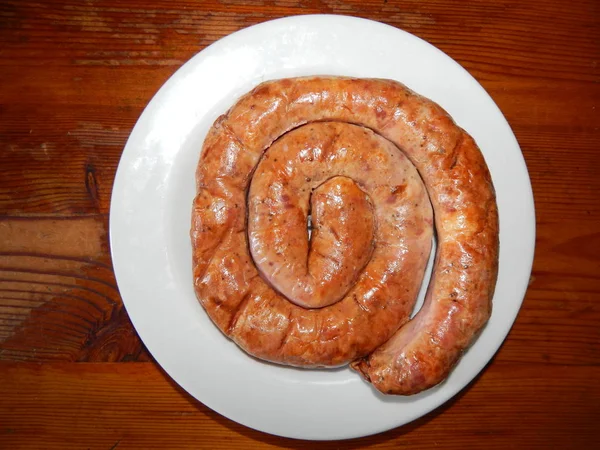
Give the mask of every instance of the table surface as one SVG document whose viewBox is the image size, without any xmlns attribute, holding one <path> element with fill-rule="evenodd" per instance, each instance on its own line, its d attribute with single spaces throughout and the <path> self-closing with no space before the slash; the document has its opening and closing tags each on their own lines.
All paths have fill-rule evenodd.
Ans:
<svg viewBox="0 0 600 450">
<path fill-rule="evenodd" d="M 396 448 L 534 447 L 585 448 L 600 440 L 600 244 L 600 132 L 600 3 L 593 0 L 487 1 L 341 1 L 333 0 L 240 2 L 236 1 L 12 1 L 0 3 L 0 448 L 132 448 Z M 536 202 L 537 224 L 536 255 L 530 285 L 520 315 L 503 347 L 481 375 L 453 400 L 413 423 L 379 435 L 343 442 L 313 443 L 275 437 L 248 429 L 216 414 L 183 392 L 154 362 L 138 338 L 123 307 L 113 273 L 108 242 L 109 203 L 114 176 L 125 141 L 147 102 L 182 63 L 217 39 L 249 25 L 284 16 L 311 13 L 349 14 L 382 21 L 426 39 L 462 64 L 490 93 L 512 126 L 528 164 Z"/>
</svg>

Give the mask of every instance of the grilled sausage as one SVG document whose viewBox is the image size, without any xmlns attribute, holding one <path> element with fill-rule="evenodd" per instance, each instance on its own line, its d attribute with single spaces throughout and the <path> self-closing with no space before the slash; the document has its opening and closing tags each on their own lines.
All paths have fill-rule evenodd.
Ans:
<svg viewBox="0 0 600 450">
<path fill-rule="evenodd" d="M 250 354 L 274 362 L 306 367 L 337 366 L 348 362 L 380 391 L 395 394 L 413 394 L 442 382 L 490 316 L 498 262 L 498 218 L 493 185 L 484 160 L 473 139 L 438 106 L 393 80 L 310 77 L 265 82 L 243 97 L 208 131 L 197 172 L 198 193 L 194 201 L 192 229 L 194 275 L 196 294 L 216 326 Z M 434 271 L 424 306 L 414 319 L 406 323 L 419 289 L 431 241 L 431 205 L 434 211 L 438 245 Z M 315 226 L 310 240 L 305 229 L 309 214 Z"/>
</svg>

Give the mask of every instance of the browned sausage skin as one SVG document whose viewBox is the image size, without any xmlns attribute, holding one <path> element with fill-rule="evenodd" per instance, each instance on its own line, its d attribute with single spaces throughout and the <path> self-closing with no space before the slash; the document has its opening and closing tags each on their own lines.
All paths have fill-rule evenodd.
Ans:
<svg viewBox="0 0 600 450">
<path fill-rule="evenodd" d="M 331 77 L 313 77 L 267 81 L 239 100 L 226 115 L 218 119 L 206 138 L 197 174 L 198 194 L 194 202 L 192 229 L 195 287 L 199 299 L 218 327 L 251 354 L 275 362 L 303 366 L 335 366 L 357 359 L 352 365 L 384 393 L 413 394 L 441 382 L 489 318 L 497 271 L 498 251 L 498 218 L 493 185 L 485 162 L 474 141 L 436 104 L 419 96 L 396 81 Z M 389 251 L 374 238 L 373 256 L 363 269 L 358 257 L 347 272 L 329 271 L 339 277 L 336 294 L 304 268 L 310 266 L 306 237 L 296 240 L 301 256 L 286 275 L 302 273 L 305 278 L 291 287 L 286 279 L 269 273 L 268 262 L 279 262 L 271 253 L 260 263 L 262 277 L 254 264 L 250 249 L 258 262 L 264 250 L 281 238 L 269 235 L 264 222 L 272 210 L 264 209 L 249 196 L 250 240 L 246 230 L 246 192 L 252 180 L 251 193 L 265 194 L 276 166 L 269 169 L 256 187 L 251 176 L 266 148 L 288 131 L 306 123 L 318 121 L 347 122 L 374 130 L 377 134 L 349 125 L 369 135 L 376 155 L 395 155 L 405 182 L 384 186 L 395 197 L 396 211 L 404 214 L 398 222 L 388 221 L 398 236 L 404 238 L 410 251 Z M 373 206 L 374 226 L 362 222 L 360 234 L 379 229 L 387 213 L 379 214 L 373 192 L 356 182 L 357 173 L 345 174 L 331 168 L 330 176 L 348 177 L 323 194 L 352 199 L 363 213 Z M 438 239 L 436 262 L 424 307 L 415 318 L 404 326 L 419 288 L 431 238 L 429 201 L 403 155 L 408 156 L 422 177 L 433 206 Z M 349 131 L 338 134 L 343 124 L 320 124 L 316 133 L 305 130 L 316 122 L 284 135 L 273 147 L 287 140 L 309 140 L 314 134 L 321 140 L 310 148 L 326 147 Z M 296 203 L 295 226 L 305 221 L 307 196 Z M 325 251 L 323 259 L 344 266 L 335 246 Z M 350 235 L 358 230 L 345 225 L 335 231 Z M 276 210 L 288 202 L 285 196 L 270 205 Z M 376 157 L 367 165 L 381 169 L 384 165 Z M 303 151 L 301 142 L 292 142 L 297 151 L 295 160 Z M 383 150 L 392 143 L 403 152 Z M 296 295 L 305 289 L 318 295 Z M 383 175 L 374 173 L 376 185 Z M 298 307 L 330 305 L 318 309 Z M 368 248 L 369 242 L 361 242 L 359 248 Z M 390 185 L 409 187 L 393 190 Z M 367 193 L 362 196 L 354 187 Z"/>
<path fill-rule="evenodd" d="M 354 296 L 364 285 L 371 289 L 374 281 L 394 283 L 397 270 L 389 266 L 398 264 L 408 247 L 415 252 L 413 258 L 424 257 L 429 251 L 431 231 L 427 229 L 432 219 L 431 207 L 424 186 L 412 164 L 389 142 L 365 128 L 343 123 L 321 122 L 310 124 L 291 131 L 271 146 L 257 166 L 248 191 L 248 228 L 250 249 L 255 263 L 267 281 L 291 301 L 306 308 L 328 306 L 342 299 L 358 281 Z M 402 224 L 416 224 L 419 241 L 409 241 L 410 235 L 400 235 L 398 226 Z M 306 229 L 308 204 L 312 204 L 313 229 L 312 238 L 308 242 Z M 364 267 L 367 275 L 358 279 Z"/>
<path fill-rule="evenodd" d="M 284 135 L 263 154 L 257 150 L 253 177 L 234 186 L 234 177 L 215 177 L 225 166 L 210 167 L 211 155 L 220 155 L 219 149 L 209 148 L 205 171 L 208 176 L 199 189 L 194 216 L 195 251 L 215 248 L 196 260 L 195 272 L 197 296 L 220 329 L 251 354 L 270 361 L 305 367 L 329 367 L 344 364 L 370 353 L 390 338 L 400 325 L 407 321 L 418 291 L 431 246 L 432 232 L 432 209 L 424 186 L 414 166 L 393 144 L 366 128 L 339 122 L 320 122 L 302 126 Z M 306 228 L 307 205 L 310 196 L 313 207 L 314 232 L 309 246 Z M 366 255 L 345 254 L 351 246 L 354 252 L 362 247 Z M 318 268 L 325 269 L 321 277 L 310 278 Z M 243 189 L 249 184 L 247 205 Z M 244 223 L 246 206 L 248 210 L 247 231 Z M 309 296 L 303 296 L 306 286 L 312 290 Z M 342 208 L 334 203 L 348 201 Z"/>
</svg>

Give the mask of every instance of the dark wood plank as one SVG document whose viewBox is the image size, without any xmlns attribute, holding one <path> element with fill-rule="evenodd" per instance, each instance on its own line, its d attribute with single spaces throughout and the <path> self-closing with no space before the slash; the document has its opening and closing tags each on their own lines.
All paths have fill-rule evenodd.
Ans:
<svg viewBox="0 0 600 450">
<path fill-rule="evenodd" d="M 445 50 L 473 73 L 494 98 L 513 125 L 530 168 L 542 220 L 561 214 L 579 220 L 600 218 L 600 209 L 594 195 L 600 184 L 595 174 L 599 163 L 593 152 L 578 151 L 575 157 L 564 157 L 574 149 L 599 147 L 600 114 L 593 114 L 599 101 L 600 70 L 595 62 L 600 58 L 599 33 L 594 20 L 598 13 L 597 2 L 578 2 L 578 9 L 560 2 L 504 2 L 471 1 L 450 7 L 443 2 L 386 2 L 312 2 L 286 3 L 204 2 L 200 8 L 196 3 L 170 2 L 168 9 L 158 3 L 153 9 L 134 2 L 124 6 L 107 1 L 91 4 L 6 2 L 0 9 L 5 24 L 0 38 L 8 44 L 0 55 L 4 86 L 0 93 L 0 146 L 7 148 L 0 161 L 4 168 L 0 194 L 0 211 L 64 213 L 107 212 L 110 189 L 120 153 L 140 111 L 160 86 L 184 61 L 213 41 L 240 28 L 287 14 L 325 12 L 352 14 L 373 18 L 413 32 Z"/>
<path fill-rule="evenodd" d="M 594 19 L 598 14 L 597 2 L 578 2 L 578 9 L 559 2 L 497 2 L 472 1 L 450 6 L 442 2 L 408 2 L 399 4 L 376 2 L 334 3 L 313 2 L 252 4 L 241 2 L 169 3 L 168 9 L 158 3 L 151 9 L 134 2 L 124 6 L 111 2 L 97 2 L 93 4 L 6 2 L 0 7 L 4 27 L 0 31 L 0 40 L 6 43 L 0 56 L 4 86 L 0 93 L 0 146 L 7 149 L 1 153 L 0 213 L 107 213 L 110 189 L 122 148 L 141 110 L 164 81 L 186 60 L 211 42 L 239 28 L 287 14 L 322 12 L 345 13 L 374 18 L 412 32 L 440 47 L 471 71 L 495 99 L 515 129 L 531 171 L 540 218 L 544 220 L 565 216 L 577 220 L 600 219 L 600 207 L 593 194 L 599 189 L 598 160 L 591 150 L 600 146 L 600 115 L 594 113 L 600 98 L 599 81 L 600 37 Z"/>
<path fill-rule="evenodd" d="M 112 361 L 147 360 L 148 356 L 126 315 L 114 278 L 108 248 L 105 216 L 86 216 L 78 218 L 51 217 L 0 219 L 0 330 L 0 360 L 33 361 Z"/>
<path fill-rule="evenodd" d="M 499 364 L 449 404 L 406 426 L 372 437 L 340 442 L 317 443 L 273 437 L 244 427 L 220 416 L 189 396 L 151 363 L 111 364 L 22 364 L 0 363 L 0 399 L 11 408 L 0 408 L 0 448 L 72 448 L 109 449 L 116 445 L 120 448 L 212 448 L 235 449 L 281 447 L 299 449 L 379 448 L 427 448 L 462 449 L 466 447 L 504 449 L 526 443 L 526 448 L 585 448 L 598 437 L 596 419 L 600 413 L 600 388 L 588 381 L 600 378 L 600 367 L 586 367 L 554 366 L 552 378 L 537 368 L 526 365 Z"/>
<path fill-rule="evenodd" d="M 534 364 L 585 364 L 600 365 L 600 260 L 600 228 L 598 222 L 581 222 L 565 221 L 561 223 L 540 223 L 537 230 L 536 253 L 529 289 L 521 310 L 509 337 L 498 356 L 498 360 Z"/>
</svg>

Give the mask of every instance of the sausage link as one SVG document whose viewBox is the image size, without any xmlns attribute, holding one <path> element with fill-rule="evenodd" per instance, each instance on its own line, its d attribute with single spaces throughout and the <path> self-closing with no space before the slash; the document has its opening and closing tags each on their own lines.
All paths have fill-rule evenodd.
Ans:
<svg viewBox="0 0 600 450">
<path fill-rule="evenodd" d="M 485 161 L 473 139 L 455 123 L 442 108 L 393 80 L 308 77 L 265 82 L 240 99 L 208 132 L 197 171 L 198 194 L 194 202 L 192 229 L 195 287 L 198 298 L 216 325 L 250 354 L 275 362 L 301 366 L 335 366 L 353 361 L 352 366 L 383 393 L 408 395 L 421 391 L 442 382 L 489 318 L 498 267 L 498 215 L 493 186 Z M 317 188 L 328 187 L 322 194 L 358 207 L 360 213 L 352 218 L 373 216 L 373 223 L 334 225 L 312 241 L 302 232 L 311 200 L 309 195 L 298 195 L 299 190 Z M 438 245 L 434 271 L 424 306 L 414 319 L 406 323 L 421 281 L 431 242 L 431 205 L 434 211 Z M 365 236 L 354 255 L 344 244 L 357 233 Z M 326 180 L 346 176 L 350 181 L 326 187 Z M 324 249 L 320 260 L 311 256 L 312 245 Z M 270 187 L 284 179 L 288 187 L 273 191 Z M 329 274 L 335 281 L 322 283 L 318 273 Z M 277 217 L 278 225 L 268 231 L 268 218 Z M 291 229 L 288 249 L 283 231 Z M 324 219 L 319 224 L 326 227 L 333 221 Z M 324 218 L 329 210 L 321 208 L 319 214 Z M 369 262 L 360 260 L 368 252 Z M 312 153 L 313 161 L 302 159 Z"/>
</svg>

